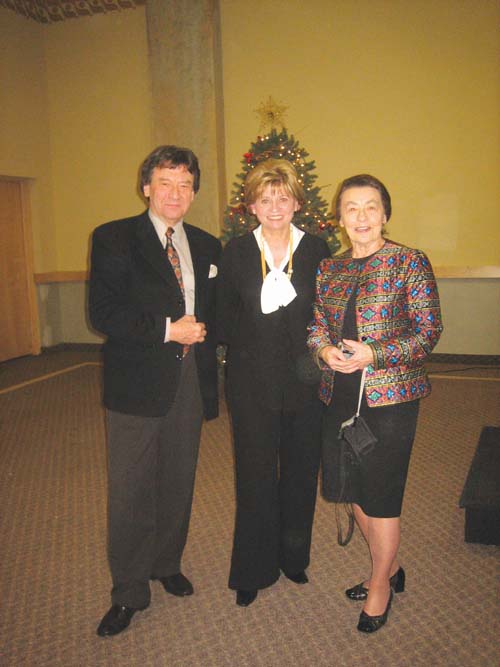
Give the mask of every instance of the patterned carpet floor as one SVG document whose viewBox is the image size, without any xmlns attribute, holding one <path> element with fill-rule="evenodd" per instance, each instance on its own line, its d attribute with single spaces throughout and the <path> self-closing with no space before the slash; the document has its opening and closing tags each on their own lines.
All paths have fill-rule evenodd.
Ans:
<svg viewBox="0 0 500 667">
<path fill-rule="evenodd" d="M 249 609 L 238 608 L 227 584 L 234 510 L 234 484 L 229 422 L 224 406 L 220 418 L 204 425 L 189 538 L 182 569 L 194 583 L 195 595 L 184 600 L 167 595 L 158 582 L 152 583 L 152 605 L 135 617 L 128 631 L 116 638 L 100 639 L 94 632 L 109 603 L 110 580 L 106 560 L 106 470 L 104 420 L 100 400 L 100 368 L 95 350 L 64 350 L 0 365 L 0 601 L 0 663 L 3 667 L 36 666 L 92 667 L 96 666 L 241 667 L 319 666 L 376 667 L 432 666 L 487 667 L 498 664 L 499 608 L 499 547 L 464 543 L 464 512 L 457 505 L 482 426 L 500 426 L 500 375 L 497 369 L 463 371 L 459 368 L 435 367 L 432 396 L 423 402 L 404 503 L 401 560 L 407 572 L 407 592 L 396 597 L 387 626 L 371 637 L 355 631 L 360 605 L 347 600 L 342 591 L 368 574 L 368 553 L 358 530 L 347 548 L 337 546 L 333 506 L 318 498 L 308 586 L 297 586 L 283 578 L 262 593 Z"/>
</svg>

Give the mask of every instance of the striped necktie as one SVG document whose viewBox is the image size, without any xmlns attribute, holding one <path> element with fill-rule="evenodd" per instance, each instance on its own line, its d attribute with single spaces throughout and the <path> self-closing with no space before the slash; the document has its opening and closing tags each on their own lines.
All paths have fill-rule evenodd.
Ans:
<svg viewBox="0 0 500 667">
<path fill-rule="evenodd" d="M 166 231 L 166 245 L 167 255 L 173 269 L 183 296 L 185 297 L 180 260 L 177 252 L 173 244 L 172 237 L 175 231 L 172 227 L 168 227 Z M 183 345 L 183 358 L 187 355 L 190 347 L 189 345 Z"/>
<path fill-rule="evenodd" d="M 180 288 L 184 297 L 184 288 L 181 269 L 180 260 L 177 252 L 173 244 L 172 237 L 174 233 L 174 229 L 172 227 L 168 227 L 166 231 L 166 239 L 167 243 L 166 247 L 168 258 L 174 271 L 176 277 Z"/>
</svg>

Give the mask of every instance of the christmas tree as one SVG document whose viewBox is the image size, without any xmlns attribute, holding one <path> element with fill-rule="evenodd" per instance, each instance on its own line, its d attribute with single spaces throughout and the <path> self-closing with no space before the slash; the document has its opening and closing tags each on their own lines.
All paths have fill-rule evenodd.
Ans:
<svg viewBox="0 0 500 667">
<path fill-rule="evenodd" d="M 256 218 L 246 210 L 244 198 L 244 183 L 247 173 L 258 163 L 269 158 L 286 159 L 294 164 L 307 199 L 301 209 L 295 213 L 293 222 L 297 227 L 324 238 L 327 242 L 333 254 L 340 246 L 332 220 L 333 216 L 327 213 L 327 203 L 320 195 L 320 187 L 316 186 L 315 162 L 310 160 L 307 152 L 284 127 L 279 131 L 274 126 L 265 136 L 258 136 L 244 155 L 242 161 L 242 172 L 237 175 L 237 180 L 233 185 L 230 204 L 226 208 L 223 221 L 223 229 L 220 237 L 223 243 L 232 238 L 248 232 L 258 225 Z M 268 102 L 261 106 L 259 113 L 265 116 L 268 124 L 275 124 L 282 117 L 284 108 L 277 105 L 270 97 Z"/>
</svg>

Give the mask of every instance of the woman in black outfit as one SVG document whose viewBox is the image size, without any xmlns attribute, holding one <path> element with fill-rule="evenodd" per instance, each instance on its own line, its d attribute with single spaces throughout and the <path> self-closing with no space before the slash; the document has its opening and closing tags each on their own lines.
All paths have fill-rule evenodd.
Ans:
<svg viewBox="0 0 500 667">
<path fill-rule="evenodd" d="M 245 184 L 245 203 L 260 224 L 252 233 L 229 241 L 225 247 L 219 271 L 217 304 L 219 339 L 228 345 L 226 390 L 233 428 L 236 476 L 236 519 L 229 586 L 237 591 L 236 603 L 246 607 L 255 600 L 258 590 L 272 585 L 279 577 L 281 571 L 293 582 L 304 585 L 309 580 L 304 570 L 308 568 L 320 453 L 321 404 L 317 397 L 318 375 L 311 364 L 306 344 L 307 326 L 312 316 L 316 270 L 319 262 L 330 254 L 327 244 L 320 238 L 304 232 L 292 224 L 293 216 L 304 201 L 304 194 L 293 165 L 288 160 L 268 160 L 257 165 L 248 175 Z"/>
</svg>

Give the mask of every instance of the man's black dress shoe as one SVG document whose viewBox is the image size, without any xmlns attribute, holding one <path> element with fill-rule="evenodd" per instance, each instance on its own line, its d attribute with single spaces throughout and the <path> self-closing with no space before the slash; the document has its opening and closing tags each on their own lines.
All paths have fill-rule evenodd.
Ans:
<svg viewBox="0 0 500 667">
<path fill-rule="evenodd" d="M 116 604 L 112 606 L 102 619 L 97 629 L 97 634 L 102 637 L 116 635 L 120 633 L 128 627 L 133 616 L 137 611 L 141 611 L 141 609 Z"/>
<path fill-rule="evenodd" d="M 248 591 L 242 590 L 237 590 L 236 603 L 238 606 L 247 607 L 256 599 L 258 592 L 257 590 L 252 590 Z"/>
<path fill-rule="evenodd" d="M 152 578 L 160 581 L 168 593 L 181 597 L 192 595 L 194 591 L 192 584 L 181 572 L 176 574 L 164 577 L 152 577 Z"/>
<path fill-rule="evenodd" d="M 283 571 L 284 574 L 288 579 L 297 584 L 305 584 L 309 581 L 305 571 L 302 571 L 294 574 L 288 573 L 290 572 Z"/>
<path fill-rule="evenodd" d="M 386 623 L 392 602 L 394 592 L 391 587 L 388 602 L 385 610 L 382 615 L 375 616 L 371 616 L 362 611 L 359 618 L 357 629 L 362 632 L 368 633 L 372 633 L 377 631 Z"/>
<path fill-rule="evenodd" d="M 395 593 L 402 593 L 405 589 L 405 571 L 401 566 L 391 578 L 390 576 L 389 582 L 391 587 Z M 346 590 L 345 593 L 348 598 L 355 601 L 361 601 L 366 600 L 368 593 L 368 589 L 364 586 L 364 582 L 362 582 L 353 587 Z"/>
</svg>

